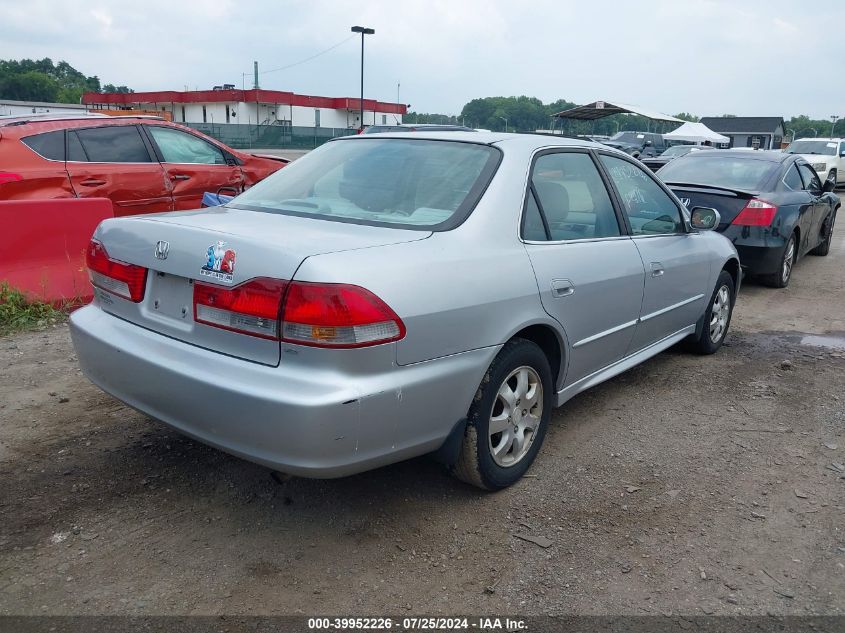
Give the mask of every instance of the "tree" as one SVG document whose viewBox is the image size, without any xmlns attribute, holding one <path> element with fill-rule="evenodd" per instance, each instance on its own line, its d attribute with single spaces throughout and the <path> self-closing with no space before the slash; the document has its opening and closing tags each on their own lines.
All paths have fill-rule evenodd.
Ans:
<svg viewBox="0 0 845 633">
<path fill-rule="evenodd" d="M 86 76 L 64 61 L 54 64 L 50 57 L 39 60 L 24 59 L 20 60 L 0 60 L 0 98 L 71 103 L 79 103 L 83 92 L 99 92 L 101 88 L 100 79 L 96 76 Z M 125 86 L 114 87 L 116 91 L 132 91 Z"/>
</svg>

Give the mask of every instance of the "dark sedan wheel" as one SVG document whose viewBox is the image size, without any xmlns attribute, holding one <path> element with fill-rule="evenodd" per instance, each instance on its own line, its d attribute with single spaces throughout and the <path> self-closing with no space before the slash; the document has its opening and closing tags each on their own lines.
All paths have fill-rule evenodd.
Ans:
<svg viewBox="0 0 845 633">
<path fill-rule="evenodd" d="M 534 460 L 543 441 L 553 405 L 553 386 L 550 367 L 545 354 L 535 343 L 522 339 L 515 339 L 508 342 L 497 355 L 484 377 L 471 406 L 461 452 L 453 472 L 459 479 L 483 489 L 494 490 L 505 488 L 520 479 Z"/>
<path fill-rule="evenodd" d="M 769 285 L 778 288 L 784 288 L 788 286 L 794 265 L 797 259 L 797 242 L 795 233 L 793 232 L 784 248 L 778 272 L 762 279 Z"/>
<path fill-rule="evenodd" d="M 824 256 L 828 255 L 830 249 L 835 221 L 836 215 L 836 209 L 825 220 L 821 230 L 822 240 L 816 248 L 811 251 L 811 255 Z"/>
<path fill-rule="evenodd" d="M 724 269 L 720 274 L 704 315 L 698 336 L 691 341 L 691 350 L 700 354 L 713 354 L 720 348 L 726 337 L 730 323 L 735 300 L 735 286 L 732 276 Z"/>
</svg>

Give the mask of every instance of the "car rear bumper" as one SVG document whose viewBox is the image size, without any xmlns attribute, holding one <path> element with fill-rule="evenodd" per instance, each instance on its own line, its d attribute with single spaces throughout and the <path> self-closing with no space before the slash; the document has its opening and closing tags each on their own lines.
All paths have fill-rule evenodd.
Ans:
<svg viewBox="0 0 845 633">
<path fill-rule="evenodd" d="M 74 312 L 70 320 L 72 338 L 82 370 L 93 383 L 130 406 L 195 439 L 254 462 L 298 476 L 329 478 L 347 475 L 437 450 L 467 410 L 480 381 L 499 348 L 485 348 L 404 367 L 392 364 L 382 373 L 357 376 L 338 371 L 315 371 L 294 361 L 270 367 L 220 354 L 149 331 L 111 315 L 92 305 Z"/>
<path fill-rule="evenodd" d="M 769 227 L 739 227 L 730 225 L 723 231 L 723 235 L 732 241 L 738 252 L 742 269 L 746 274 L 755 275 L 765 275 L 779 272 L 784 249 L 786 245 L 786 239 L 782 236 L 772 236 Z"/>
</svg>

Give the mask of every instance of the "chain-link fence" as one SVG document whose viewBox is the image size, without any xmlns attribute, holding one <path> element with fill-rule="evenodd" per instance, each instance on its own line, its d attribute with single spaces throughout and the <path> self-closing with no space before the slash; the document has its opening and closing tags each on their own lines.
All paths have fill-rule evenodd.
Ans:
<svg viewBox="0 0 845 633">
<path fill-rule="evenodd" d="M 293 126 L 233 124 L 201 123 L 183 123 L 231 147 L 240 149 L 261 148 L 293 148 L 312 149 L 335 137 L 355 134 L 358 130 L 346 128 L 309 127 Z"/>
</svg>

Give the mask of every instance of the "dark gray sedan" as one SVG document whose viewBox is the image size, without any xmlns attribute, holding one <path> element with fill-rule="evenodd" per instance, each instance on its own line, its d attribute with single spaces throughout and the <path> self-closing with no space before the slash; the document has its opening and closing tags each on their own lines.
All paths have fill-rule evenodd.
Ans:
<svg viewBox="0 0 845 633">
<path fill-rule="evenodd" d="M 782 288 L 789 284 L 794 264 L 806 254 L 825 256 L 829 251 L 833 229 L 840 200 L 832 191 L 834 184 L 830 181 L 822 182 L 812 167 L 800 156 L 781 152 L 764 151 L 717 150 L 709 152 L 695 152 L 674 160 L 658 171 L 658 175 L 689 208 L 704 206 L 717 209 L 722 217 L 717 230 L 730 239 L 737 249 L 743 269 L 748 273 L 759 276 L 766 284 Z"/>
</svg>

